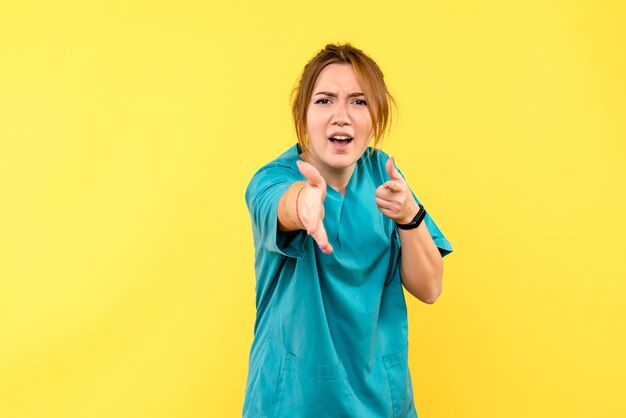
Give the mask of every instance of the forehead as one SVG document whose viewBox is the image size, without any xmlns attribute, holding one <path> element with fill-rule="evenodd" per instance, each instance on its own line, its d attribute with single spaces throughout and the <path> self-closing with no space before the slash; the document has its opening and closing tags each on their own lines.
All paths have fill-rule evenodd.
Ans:
<svg viewBox="0 0 626 418">
<path fill-rule="evenodd" d="M 314 91 L 338 91 L 361 92 L 362 90 L 352 65 L 348 64 L 332 63 L 323 68 L 315 82 Z"/>
</svg>

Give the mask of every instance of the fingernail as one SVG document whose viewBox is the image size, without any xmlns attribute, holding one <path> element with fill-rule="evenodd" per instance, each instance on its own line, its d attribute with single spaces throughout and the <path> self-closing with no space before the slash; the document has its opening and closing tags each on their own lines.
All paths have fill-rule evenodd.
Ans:
<svg viewBox="0 0 626 418">
<path fill-rule="evenodd" d="M 385 186 L 385 189 L 389 189 L 390 187 L 389 183 L 388 185 L 387 183 Z"/>
</svg>

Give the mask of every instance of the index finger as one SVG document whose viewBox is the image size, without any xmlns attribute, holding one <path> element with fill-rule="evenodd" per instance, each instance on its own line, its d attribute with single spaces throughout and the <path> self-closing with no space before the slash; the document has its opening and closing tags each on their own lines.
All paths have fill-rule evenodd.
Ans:
<svg viewBox="0 0 626 418">
<path fill-rule="evenodd" d="M 402 191 L 402 187 L 401 186 L 398 182 L 394 181 L 387 181 L 384 186 L 384 188 L 391 191 L 392 192 L 398 192 Z"/>
<path fill-rule="evenodd" d="M 333 249 L 332 245 L 329 243 L 326 231 L 322 221 L 320 221 L 318 226 L 315 231 L 311 231 L 311 235 L 318 245 L 318 246 L 323 253 L 328 254 L 332 253 Z"/>
</svg>

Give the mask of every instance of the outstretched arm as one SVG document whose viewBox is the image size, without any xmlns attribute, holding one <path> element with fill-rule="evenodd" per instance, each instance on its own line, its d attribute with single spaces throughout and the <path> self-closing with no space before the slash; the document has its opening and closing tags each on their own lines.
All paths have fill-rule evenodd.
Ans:
<svg viewBox="0 0 626 418">
<path fill-rule="evenodd" d="M 411 230 L 399 230 L 402 248 L 401 275 L 403 285 L 410 293 L 425 303 L 434 303 L 442 292 L 443 260 L 424 222 L 418 227 Z M 405 180 L 394 166 L 394 161 L 391 157 L 386 164 L 386 171 L 391 179 L 377 188 L 375 201 L 381 212 L 386 216 L 400 224 L 410 223 L 419 209 Z"/>
<path fill-rule="evenodd" d="M 278 215 L 279 229 L 283 231 L 291 231 L 303 229 L 315 240 L 322 252 L 329 254 L 333 249 L 327 237 L 323 222 L 324 214 L 324 208 L 323 204 L 326 194 L 326 184 L 319 171 L 307 162 L 298 161 L 297 164 L 300 171 L 307 180 L 293 183 L 280 199 L 278 209 Z"/>
</svg>

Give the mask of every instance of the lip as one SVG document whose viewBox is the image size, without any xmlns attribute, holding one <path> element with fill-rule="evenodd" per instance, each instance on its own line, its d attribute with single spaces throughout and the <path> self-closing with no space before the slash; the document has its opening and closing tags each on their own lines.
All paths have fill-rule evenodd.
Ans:
<svg viewBox="0 0 626 418">
<path fill-rule="evenodd" d="M 329 143 L 334 152 L 342 154 L 343 153 L 347 152 L 347 151 L 350 147 L 353 141 L 354 140 L 348 141 L 338 142 L 329 140 Z"/>
<path fill-rule="evenodd" d="M 327 138 L 330 138 L 334 136 L 346 136 L 351 138 L 354 139 L 354 135 L 350 133 L 343 131 L 335 131 L 331 133 L 330 133 Z"/>
</svg>

